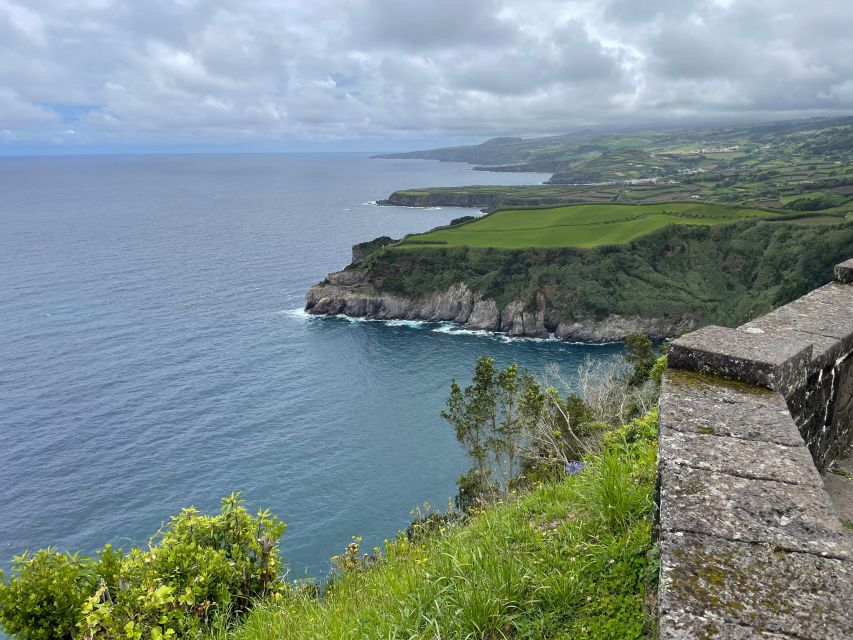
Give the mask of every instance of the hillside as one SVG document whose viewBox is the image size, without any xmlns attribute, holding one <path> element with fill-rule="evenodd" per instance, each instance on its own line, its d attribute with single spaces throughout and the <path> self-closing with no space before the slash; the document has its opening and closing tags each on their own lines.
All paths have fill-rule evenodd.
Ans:
<svg viewBox="0 0 853 640">
<path fill-rule="evenodd" d="M 431 159 L 475 164 L 483 170 L 552 172 L 556 174 L 554 182 L 567 182 L 574 176 L 585 176 L 584 183 L 617 176 L 626 179 L 633 177 L 649 177 L 648 173 L 677 173 L 678 169 L 718 168 L 740 160 L 753 151 L 770 148 L 789 148 L 792 153 L 802 153 L 806 155 L 851 154 L 849 139 L 853 116 L 784 121 L 771 123 L 737 125 L 728 127 L 629 131 L 618 133 L 590 130 L 550 137 L 527 139 L 512 137 L 495 138 L 480 144 L 401 153 L 382 154 L 374 157 L 390 159 Z"/>
<path fill-rule="evenodd" d="M 546 337 L 552 334 L 563 340 L 593 342 L 618 340 L 638 330 L 658 338 L 675 335 L 709 323 L 734 326 L 792 300 L 831 278 L 833 265 L 853 252 L 853 221 L 823 217 L 798 220 L 774 220 L 754 211 L 746 221 L 727 220 L 725 224 L 670 224 L 634 239 L 622 238 L 623 244 L 608 244 L 587 248 L 545 246 L 518 248 L 468 245 L 412 244 L 411 236 L 400 245 L 388 245 L 330 277 L 308 291 L 306 309 L 311 313 L 387 319 L 394 318 L 458 322 L 472 329 L 502 331 L 515 336 Z M 585 229 L 629 231 L 642 220 L 591 225 Z M 466 224 L 432 233 L 452 238 L 470 227 Z M 553 233 L 545 229 L 532 232 L 548 243 Z M 646 218 L 654 222 L 667 216 L 651 215 Z M 490 218 L 469 224 L 475 229 Z M 517 230 L 503 235 L 518 238 Z"/>
<path fill-rule="evenodd" d="M 610 134 L 581 134 L 529 140 L 498 139 L 474 146 L 381 156 L 399 158 L 429 158 L 476 163 L 479 169 L 494 171 L 545 171 L 553 174 L 547 184 L 522 187 L 499 187 L 477 186 L 447 188 L 435 187 L 401 190 L 390 195 L 382 204 L 417 206 L 471 206 L 483 208 L 589 202 L 658 202 L 684 199 L 798 210 L 820 210 L 847 207 L 853 198 L 853 117 L 816 119 L 715 129 L 698 129 Z"/>
<path fill-rule="evenodd" d="M 583 472 L 535 489 L 523 498 L 481 512 L 461 526 L 436 520 L 424 522 L 412 541 L 402 536 L 362 562 L 356 540 L 353 554 L 343 564 L 347 567 L 320 599 L 309 590 L 292 589 L 281 600 L 261 606 L 228 638 L 238 640 L 345 638 L 576 638 L 639 639 L 652 637 L 655 624 L 646 603 L 653 601 L 657 566 L 650 550 L 657 437 L 657 415 L 655 411 L 608 436 L 608 444 L 600 455 L 589 457 Z"/>
<path fill-rule="evenodd" d="M 713 226 L 746 220 L 778 218 L 778 214 L 764 210 L 690 202 L 672 202 L 658 205 L 597 204 L 535 209 L 503 209 L 467 223 L 425 233 L 409 235 L 397 247 L 401 249 L 442 246 L 453 247 L 488 247 L 505 249 L 570 247 L 589 248 L 625 243 L 672 224 Z"/>
</svg>

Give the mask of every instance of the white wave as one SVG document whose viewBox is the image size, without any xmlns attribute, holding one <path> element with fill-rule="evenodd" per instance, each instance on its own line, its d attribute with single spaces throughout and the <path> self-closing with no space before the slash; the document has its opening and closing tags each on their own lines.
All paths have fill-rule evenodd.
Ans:
<svg viewBox="0 0 853 640">
<path fill-rule="evenodd" d="M 413 209 L 430 211 L 437 210 L 443 210 L 444 207 L 440 206 L 436 206 L 428 207 L 420 206 L 398 205 L 385 205 L 396 208 Z M 461 209 L 470 208 L 472 207 L 460 207 Z"/>
<path fill-rule="evenodd" d="M 276 315 L 283 315 L 287 317 L 302 320 L 306 320 L 318 317 L 309 313 L 304 309 L 304 308 L 300 307 L 295 309 L 283 310 L 276 312 Z"/>
<path fill-rule="evenodd" d="M 433 332 L 444 333 L 451 333 L 455 330 L 459 330 L 459 326 L 454 323 L 450 322 L 441 322 L 436 328 L 432 329 Z"/>
<path fill-rule="evenodd" d="M 509 344 L 520 341 L 527 340 L 545 340 L 536 338 L 529 338 L 511 337 L 504 333 L 481 329 L 466 329 L 461 325 L 451 322 L 443 322 L 437 327 L 431 330 L 434 332 L 455 335 L 462 335 L 489 338 Z"/>
<path fill-rule="evenodd" d="M 411 320 L 385 320 L 383 322 L 388 326 L 395 327 L 422 328 L 426 323 L 425 321 Z"/>
<path fill-rule="evenodd" d="M 340 314 L 333 316 L 319 316 L 308 314 L 311 317 L 336 318 L 353 324 L 370 323 L 378 323 L 393 327 L 399 327 L 420 328 L 429 323 L 424 321 L 397 319 L 381 319 L 349 316 L 345 314 Z"/>
<path fill-rule="evenodd" d="M 362 203 L 362 204 L 366 206 L 379 206 L 377 201 L 376 200 L 373 200 Z"/>
<path fill-rule="evenodd" d="M 522 336 L 509 336 L 505 334 L 497 334 L 497 337 L 503 342 L 508 344 L 518 342 L 538 342 L 536 343 L 555 342 L 560 343 L 561 341 L 556 338 L 552 333 L 546 338 Z"/>
<path fill-rule="evenodd" d="M 457 335 L 467 335 L 479 337 L 484 337 L 496 340 L 506 344 L 514 344 L 523 342 L 552 343 L 550 342 L 564 344 L 552 334 L 545 338 L 521 336 L 511 336 L 505 333 L 485 330 L 466 329 L 452 322 L 446 322 L 431 330 L 434 332 Z"/>
<path fill-rule="evenodd" d="M 545 338 L 540 337 L 512 336 L 505 333 L 479 329 L 467 329 L 462 325 L 451 321 L 435 322 L 416 320 L 392 319 L 380 319 L 350 316 L 343 314 L 328 316 L 310 314 L 301 309 L 279 312 L 292 317 L 302 319 L 335 318 L 354 324 L 369 323 L 377 323 L 392 327 L 403 327 L 415 329 L 427 329 L 432 332 L 453 335 L 482 337 L 499 341 L 506 344 L 514 344 L 527 342 L 542 343 L 552 343 L 590 347 L 620 344 L 621 341 L 598 343 L 572 342 L 560 340 L 553 333 Z"/>
<path fill-rule="evenodd" d="M 496 337 L 500 334 L 485 330 L 478 330 L 466 329 L 454 323 L 446 322 L 431 330 L 434 332 L 457 335 L 469 335 L 487 337 Z"/>
</svg>

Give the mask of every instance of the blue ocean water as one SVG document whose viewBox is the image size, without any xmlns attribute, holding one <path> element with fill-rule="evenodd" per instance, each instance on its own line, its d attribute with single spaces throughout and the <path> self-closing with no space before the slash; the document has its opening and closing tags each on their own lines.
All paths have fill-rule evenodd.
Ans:
<svg viewBox="0 0 853 640">
<path fill-rule="evenodd" d="M 449 427 L 439 418 L 451 377 L 468 378 L 477 355 L 489 353 L 502 364 L 515 361 L 537 372 L 553 361 L 570 370 L 586 357 L 612 354 L 618 346 L 588 347 L 454 334 L 445 327 L 309 318 L 300 312 L 307 287 L 349 262 L 351 244 L 378 236 L 423 231 L 467 212 L 459 209 L 427 210 L 376 207 L 368 203 L 397 189 L 416 186 L 540 182 L 540 174 L 476 174 L 464 165 L 417 161 L 378 161 L 356 154 L 21 158 L 0 160 L 0 566 L 25 549 L 51 545 L 90 552 L 107 542 L 126 547 L 144 543 L 165 519 L 186 505 L 215 510 L 219 497 L 239 489 L 252 508 L 269 507 L 289 524 L 281 546 L 293 576 L 325 574 L 330 560 L 358 533 L 370 547 L 408 525 L 411 509 L 424 501 L 444 507 L 466 462 Z"/>
</svg>

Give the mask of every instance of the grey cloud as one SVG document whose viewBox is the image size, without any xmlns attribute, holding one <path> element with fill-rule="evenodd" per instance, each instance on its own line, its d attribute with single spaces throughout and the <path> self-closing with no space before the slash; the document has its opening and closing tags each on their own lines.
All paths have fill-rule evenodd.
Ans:
<svg viewBox="0 0 853 640">
<path fill-rule="evenodd" d="M 348 11 L 351 43 L 358 48 L 371 49 L 390 47 L 410 50 L 427 51 L 445 47 L 456 48 L 472 45 L 494 47 L 501 47 L 512 43 L 518 26 L 503 22 L 498 15 L 502 4 L 496 0 L 479 0 L 475 2 L 454 0 L 361 0 L 350 5 Z"/>
<path fill-rule="evenodd" d="M 248 3 L 238 0 L 81 0 L 71 3 L 42 0 L 0 0 L 0 149 L 25 141 L 56 141 L 154 143 L 229 143 L 393 139 L 552 133 L 582 125 L 694 118 L 698 119 L 853 110 L 853 6 L 829 0 L 754 0 L 628 1 L 484 0 L 479 2 L 395 0 L 258 0 Z M 74 122 L 74 134 L 49 104 L 94 106 Z"/>
<path fill-rule="evenodd" d="M 501 95 L 521 95 L 559 85 L 575 86 L 618 81 L 621 74 L 618 53 L 609 51 L 599 42 L 591 38 L 582 24 L 575 20 L 571 20 L 557 28 L 549 39 L 528 36 L 510 50 L 486 48 L 459 61 L 458 65 L 450 68 L 449 76 L 453 86 L 462 89 L 473 89 Z"/>
</svg>

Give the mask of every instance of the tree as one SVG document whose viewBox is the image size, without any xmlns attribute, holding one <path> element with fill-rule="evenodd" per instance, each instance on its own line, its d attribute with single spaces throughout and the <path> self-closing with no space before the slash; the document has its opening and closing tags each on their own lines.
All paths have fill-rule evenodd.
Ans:
<svg viewBox="0 0 853 640">
<path fill-rule="evenodd" d="M 626 354 L 625 359 L 628 363 L 633 365 L 633 370 L 628 379 L 629 385 L 634 386 L 640 386 L 647 380 L 656 360 L 656 358 L 651 341 L 646 335 L 639 333 L 630 334 L 626 339 Z"/>
<path fill-rule="evenodd" d="M 451 392 L 441 416 L 454 427 L 456 436 L 473 462 L 472 469 L 460 478 L 456 505 L 463 509 L 479 502 L 488 503 L 493 497 L 506 495 L 521 471 L 521 453 L 524 446 L 525 435 L 539 419 L 544 401 L 544 395 L 532 375 L 513 364 L 496 373 L 494 359 L 482 355 L 476 363 L 471 385 L 462 389 L 455 379 L 451 383 Z"/>
</svg>

